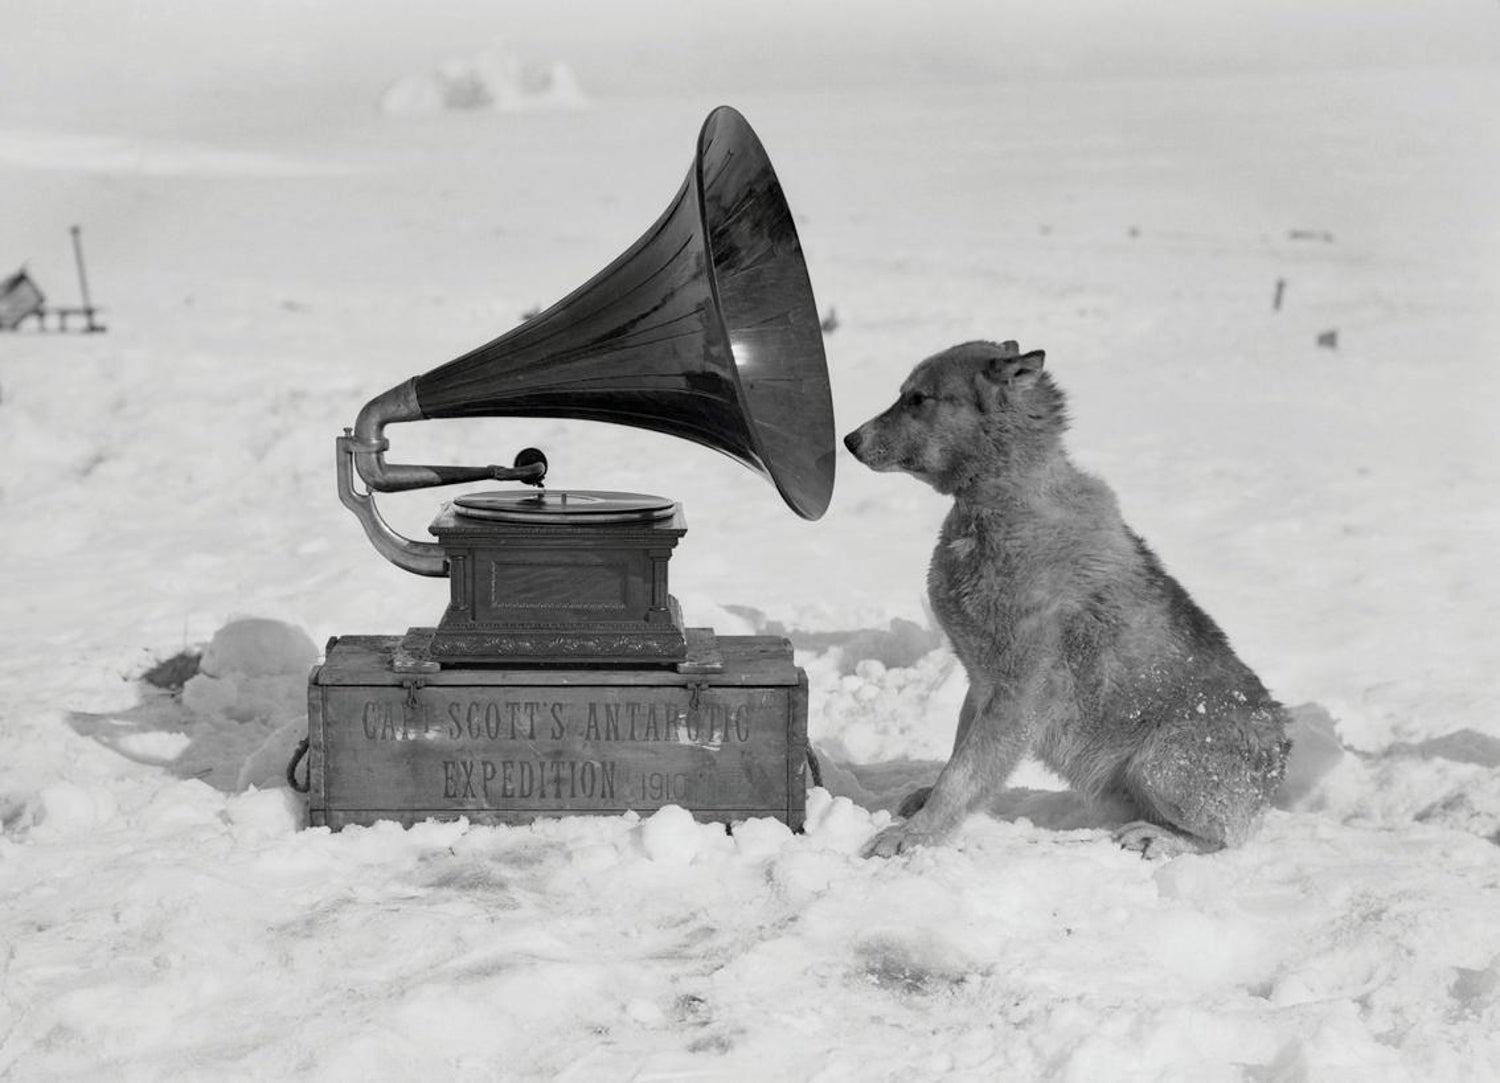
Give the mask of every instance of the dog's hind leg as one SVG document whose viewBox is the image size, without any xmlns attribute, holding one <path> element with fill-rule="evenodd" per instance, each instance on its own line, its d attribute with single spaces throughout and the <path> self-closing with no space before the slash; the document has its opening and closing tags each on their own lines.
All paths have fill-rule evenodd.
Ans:
<svg viewBox="0 0 1500 1083">
<path fill-rule="evenodd" d="M 971 683 L 960 710 L 954 745 L 954 755 L 964 742 L 976 713 L 976 699 L 974 689 Z M 911 792 L 903 799 L 898 808 L 898 815 L 904 819 L 909 819 L 925 805 L 932 791 L 933 786 L 923 786 Z"/>
<path fill-rule="evenodd" d="M 1280 747 L 1256 748 L 1251 728 L 1197 720 L 1167 723 L 1150 734 L 1125 768 L 1122 788 L 1143 818 L 1119 828 L 1114 837 L 1119 844 L 1151 858 L 1187 853 L 1205 853 L 1242 843 L 1253 831 L 1275 781 L 1266 763 L 1285 753 Z"/>
</svg>

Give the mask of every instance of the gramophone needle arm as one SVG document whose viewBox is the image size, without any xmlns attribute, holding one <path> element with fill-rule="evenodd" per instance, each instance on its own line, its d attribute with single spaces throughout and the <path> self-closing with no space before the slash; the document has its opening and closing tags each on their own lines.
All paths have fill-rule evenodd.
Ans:
<svg viewBox="0 0 1500 1083">
<path fill-rule="evenodd" d="M 427 417 L 417 397 L 414 379 L 410 379 L 372 398 L 361 410 L 352 429 L 346 432 L 343 443 L 364 483 L 374 491 L 392 492 L 474 481 L 499 480 L 540 484 L 546 473 L 547 459 L 538 450 L 528 449 L 519 454 L 513 467 L 398 464 L 387 463 L 383 455 L 390 445 L 384 434 L 385 425 L 395 422 L 422 420 Z"/>
</svg>

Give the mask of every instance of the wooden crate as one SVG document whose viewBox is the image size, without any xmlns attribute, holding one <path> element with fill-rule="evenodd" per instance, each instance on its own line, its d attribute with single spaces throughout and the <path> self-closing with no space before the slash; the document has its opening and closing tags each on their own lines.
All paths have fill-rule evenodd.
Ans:
<svg viewBox="0 0 1500 1083">
<path fill-rule="evenodd" d="M 390 819 L 407 825 L 424 820 L 465 818 L 478 823 L 514 823 L 563 814 L 616 814 L 631 809 L 646 814 L 668 804 L 684 806 L 700 820 L 727 821 L 772 816 L 799 830 L 805 814 L 807 689 L 805 673 L 793 665 L 789 643 L 779 637 L 719 637 L 722 672 L 685 675 L 671 668 L 526 668 L 464 667 L 423 674 L 401 673 L 392 664 L 399 637 L 344 636 L 330 642 L 326 661 L 310 675 L 309 693 L 308 804 L 310 825 L 335 828 Z"/>
</svg>

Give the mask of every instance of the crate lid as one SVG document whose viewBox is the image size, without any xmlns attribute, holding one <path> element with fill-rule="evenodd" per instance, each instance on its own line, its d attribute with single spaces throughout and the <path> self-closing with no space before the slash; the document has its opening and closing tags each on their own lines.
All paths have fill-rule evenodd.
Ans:
<svg viewBox="0 0 1500 1083">
<path fill-rule="evenodd" d="M 790 644 L 785 638 L 774 636 L 716 636 L 718 650 L 724 662 L 722 673 L 680 673 L 670 666 L 641 668 L 600 665 L 587 668 L 552 666 L 493 667 L 466 665 L 415 675 L 394 670 L 393 657 L 403 637 L 347 635 L 330 640 L 325 663 L 313 671 L 311 683 L 316 686 L 400 685 L 416 679 L 428 686 L 456 685 L 461 686 L 779 686 L 799 684 L 801 673 L 793 663 Z"/>
</svg>

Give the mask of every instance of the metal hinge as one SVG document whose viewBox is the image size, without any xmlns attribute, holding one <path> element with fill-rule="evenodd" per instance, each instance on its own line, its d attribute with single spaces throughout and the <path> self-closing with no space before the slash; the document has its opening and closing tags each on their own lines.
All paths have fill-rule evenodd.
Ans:
<svg viewBox="0 0 1500 1083">
<path fill-rule="evenodd" d="M 684 685 L 689 694 L 689 711 L 696 712 L 700 709 L 702 693 L 710 687 L 709 681 L 689 681 Z"/>
<path fill-rule="evenodd" d="M 417 675 L 404 676 L 401 683 L 405 690 L 404 708 L 407 722 L 409 727 L 416 722 L 420 707 L 419 695 L 422 688 L 426 686 L 426 677 Z"/>
</svg>

